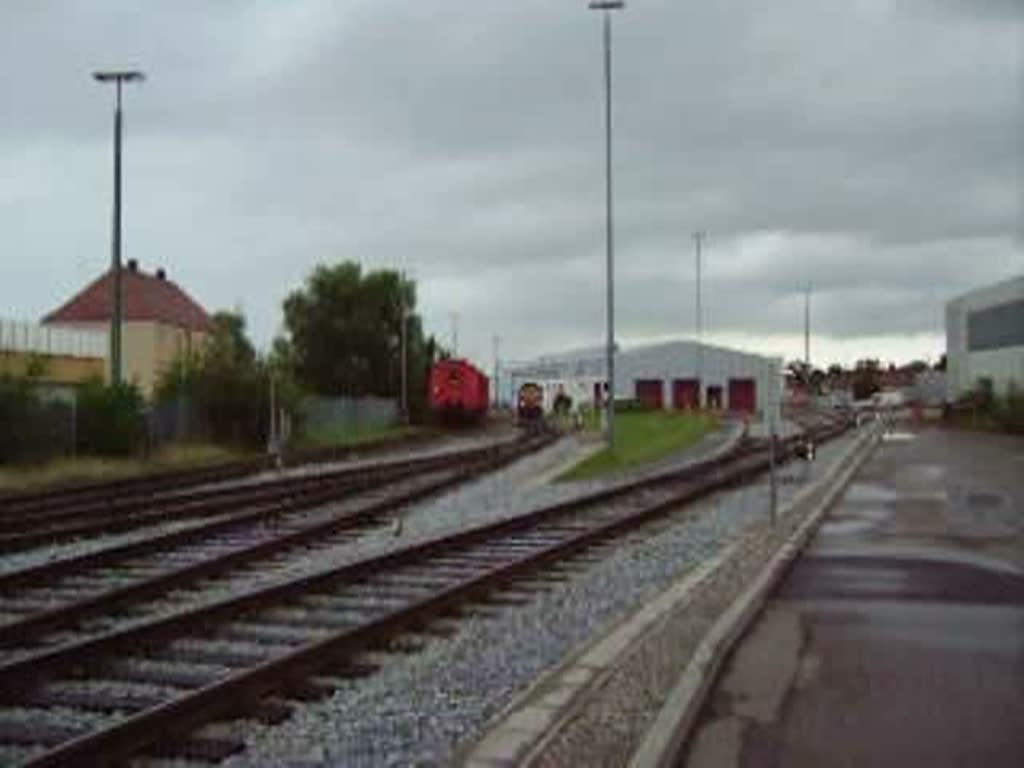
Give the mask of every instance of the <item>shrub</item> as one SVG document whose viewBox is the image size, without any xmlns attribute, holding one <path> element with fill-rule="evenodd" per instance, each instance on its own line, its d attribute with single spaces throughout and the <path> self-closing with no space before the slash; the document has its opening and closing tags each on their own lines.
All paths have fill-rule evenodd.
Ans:
<svg viewBox="0 0 1024 768">
<path fill-rule="evenodd" d="M 141 451 L 144 446 L 147 432 L 142 395 L 134 385 L 126 383 L 108 386 L 98 379 L 94 379 L 81 386 L 78 391 L 76 443 L 79 452 L 100 455 L 130 455 Z"/>
<path fill-rule="evenodd" d="M 951 409 L 958 419 L 968 419 L 971 426 L 1010 432 L 1016 434 L 1024 434 L 1024 393 L 1015 382 L 1011 381 L 1005 395 L 996 394 L 991 379 L 981 378 L 971 391 L 960 397 Z"/>
<path fill-rule="evenodd" d="M 614 408 L 616 413 L 625 412 L 630 412 L 643 411 L 647 410 L 643 403 L 634 398 L 616 398 L 614 402 Z"/>
<path fill-rule="evenodd" d="M 996 419 L 1003 429 L 1016 434 L 1024 434 L 1024 391 L 1018 388 L 1015 382 L 1010 382 L 1006 395 L 995 402 L 994 413 Z"/>
<path fill-rule="evenodd" d="M 0 462 L 38 462 L 76 452 L 102 455 L 129 455 L 143 448 L 146 434 L 142 397 L 134 386 L 125 384 L 110 388 L 97 379 L 80 386 L 76 394 L 76 405 L 42 396 L 34 378 L 3 375 L 0 379 Z"/>
<path fill-rule="evenodd" d="M 572 407 L 572 398 L 564 392 L 559 392 L 554 399 L 553 409 L 557 414 L 564 415 L 568 414 Z"/>
<path fill-rule="evenodd" d="M 205 346 L 198 354 L 177 361 L 164 372 L 156 388 L 156 409 L 175 418 L 179 397 L 187 404 L 190 426 L 195 422 L 195 428 L 191 430 L 180 426 L 175 432 L 237 447 L 262 448 L 266 443 L 269 431 L 270 379 L 272 368 L 276 367 L 276 406 L 295 417 L 301 394 L 283 361 L 276 359 L 284 352 L 279 350 L 274 360 L 268 362 L 259 359 L 245 334 L 245 319 L 236 314 L 220 312 L 213 316 L 213 331 Z"/>
<path fill-rule="evenodd" d="M 28 378 L 0 375 L 0 462 L 9 462 L 44 459 L 47 452 L 43 439 L 43 408 Z"/>
</svg>

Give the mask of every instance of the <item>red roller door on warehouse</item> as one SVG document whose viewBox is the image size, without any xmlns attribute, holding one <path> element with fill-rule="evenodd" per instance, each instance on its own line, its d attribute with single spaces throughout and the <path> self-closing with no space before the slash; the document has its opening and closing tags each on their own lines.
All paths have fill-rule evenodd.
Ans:
<svg viewBox="0 0 1024 768">
<path fill-rule="evenodd" d="M 675 379 L 673 382 L 673 408 L 678 409 L 693 409 L 699 407 L 698 398 L 699 400 L 700 383 L 698 379 Z"/>
<path fill-rule="evenodd" d="M 728 381 L 728 407 L 730 411 L 753 413 L 756 409 L 756 393 L 755 380 L 748 378 L 741 379 L 735 378 Z"/>
<path fill-rule="evenodd" d="M 635 394 L 636 398 L 644 408 L 651 409 L 662 409 L 664 404 L 663 383 L 661 380 L 635 380 Z"/>
</svg>

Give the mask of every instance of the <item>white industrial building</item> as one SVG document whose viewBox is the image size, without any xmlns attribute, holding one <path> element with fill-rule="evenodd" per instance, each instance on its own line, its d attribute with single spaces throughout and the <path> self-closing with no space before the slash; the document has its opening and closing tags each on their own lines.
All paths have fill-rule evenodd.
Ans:
<svg viewBox="0 0 1024 768">
<path fill-rule="evenodd" d="M 1005 393 L 1011 382 L 1024 389 L 1024 275 L 1006 281 L 972 291 L 949 302 L 946 307 L 947 376 L 949 398 L 955 399 L 972 389 L 982 379 L 990 380 L 996 393 Z"/>
<path fill-rule="evenodd" d="M 764 413 L 769 402 L 777 404 L 782 390 L 782 360 L 686 340 L 618 349 L 615 358 L 615 398 L 635 398 L 651 408 L 682 409 L 699 406 L 748 413 Z M 510 378 L 513 392 L 526 382 L 538 383 L 544 390 L 545 408 L 550 409 L 555 397 L 560 391 L 570 396 L 575 404 L 595 404 L 606 384 L 604 348 L 591 348 L 558 355 L 544 356 L 534 361 L 509 366 L 504 370 Z"/>
</svg>

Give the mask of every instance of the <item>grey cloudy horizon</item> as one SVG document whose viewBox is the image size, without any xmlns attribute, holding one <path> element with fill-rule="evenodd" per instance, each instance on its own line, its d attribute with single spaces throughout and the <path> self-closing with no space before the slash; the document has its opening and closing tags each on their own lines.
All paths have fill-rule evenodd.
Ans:
<svg viewBox="0 0 1024 768">
<path fill-rule="evenodd" d="M 280 301 L 318 264 L 354 259 L 372 268 L 406 268 L 418 281 L 426 327 L 446 342 L 456 313 L 460 352 L 489 367 L 492 335 L 502 336 L 503 356 L 520 359 L 601 340 L 604 320 L 603 142 L 600 17 L 581 2 L 433 3 L 314 0 L 159 4 L 73 0 L 4 5 L 0 13 L 4 116 L 0 123 L 0 241 L 3 264 L 0 316 L 39 318 L 104 270 L 109 262 L 111 94 L 88 77 L 98 67 L 140 67 L 150 79 L 126 88 L 125 255 L 151 270 L 161 266 L 208 310 L 242 308 L 258 345 L 265 347 L 281 325 Z M 800 0 L 710 4 L 636 0 L 614 18 L 617 335 L 625 342 L 689 335 L 694 327 L 693 230 L 707 230 L 705 324 L 710 340 L 791 357 L 802 351 L 803 287 L 812 284 L 815 360 L 935 357 L 942 351 L 942 304 L 957 293 L 1024 272 L 1022 62 L 1023 6 L 1015 0 L 859 0 L 845 4 Z"/>
</svg>

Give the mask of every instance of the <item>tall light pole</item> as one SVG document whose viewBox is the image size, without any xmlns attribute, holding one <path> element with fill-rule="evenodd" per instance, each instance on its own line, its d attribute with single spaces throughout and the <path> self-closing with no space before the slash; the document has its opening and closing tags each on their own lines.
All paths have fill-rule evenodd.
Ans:
<svg viewBox="0 0 1024 768">
<path fill-rule="evenodd" d="M 493 356 L 494 360 L 493 383 L 494 390 L 493 397 L 493 405 L 498 408 L 499 402 L 499 380 L 500 358 L 500 347 L 501 337 L 496 334 L 493 337 Z"/>
<path fill-rule="evenodd" d="M 400 310 L 400 353 L 401 393 L 400 398 L 403 423 L 410 424 L 408 397 L 408 310 L 406 298 L 407 283 L 404 271 L 400 274 L 399 285 L 399 292 L 401 305 Z"/>
<path fill-rule="evenodd" d="M 695 326 L 697 341 L 697 377 L 698 387 L 697 406 L 700 407 L 703 401 L 702 392 L 704 385 L 702 378 L 703 371 L 702 322 L 702 294 L 701 273 L 702 244 L 708 235 L 703 231 L 698 231 L 693 233 L 696 255 L 696 279 Z"/>
<path fill-rule="evenodd" d="M 607 334 L 606 343 L 606 366 L 608 391 L 606 397 L 606 438 L 608 449 L 614 452 L 614 404 L 615 392 L 614 349 L 614 254 L 612 155 L 611 149 L 612 135 L 611 101 L 612 97 L 611 78 L 611 11 L 622 9 L 625 3 L 620 0 L 592 0 L 589 4 L 589 9 L 603 11 L 604 74 L 605 94 L 605 132 L 606 136 L 605 155 L 606 197 L 606 299 Z"/>
<path fill-rule="evenodd" d="M 459 314 L 458 312 L 450 312 L 451 328 L 451 333 L 452 345 L 451 354 L 452 358 L 456 358 L 458 355 L 458 336 Z"/>
<path fill-rule="evenodd" d="M 810 382 L 810 313 L 811 291 L 811 284 L 807 283 L 805 290 L 804 327 L 804 359 L 805 371 L 808 378 L 808 387 Z"/>
<path fill-rule="evenodd" d="M 141 71 L 133 70 L 118 70 L 93 72 L 93 78 L 102 83 L 115 83 L 116 99 L 114 121 L 114 186 L 112 240 L 112 303 L 110 345 L 110 375 L 112 384 L 119 384 L 122 379 L 122 322 L 123 316 L 121 278 L 121 190 L 122 184 L 121 163 L 122 141 L 122 83 L 143 81 L 145 77 Z"/>
</svg>

